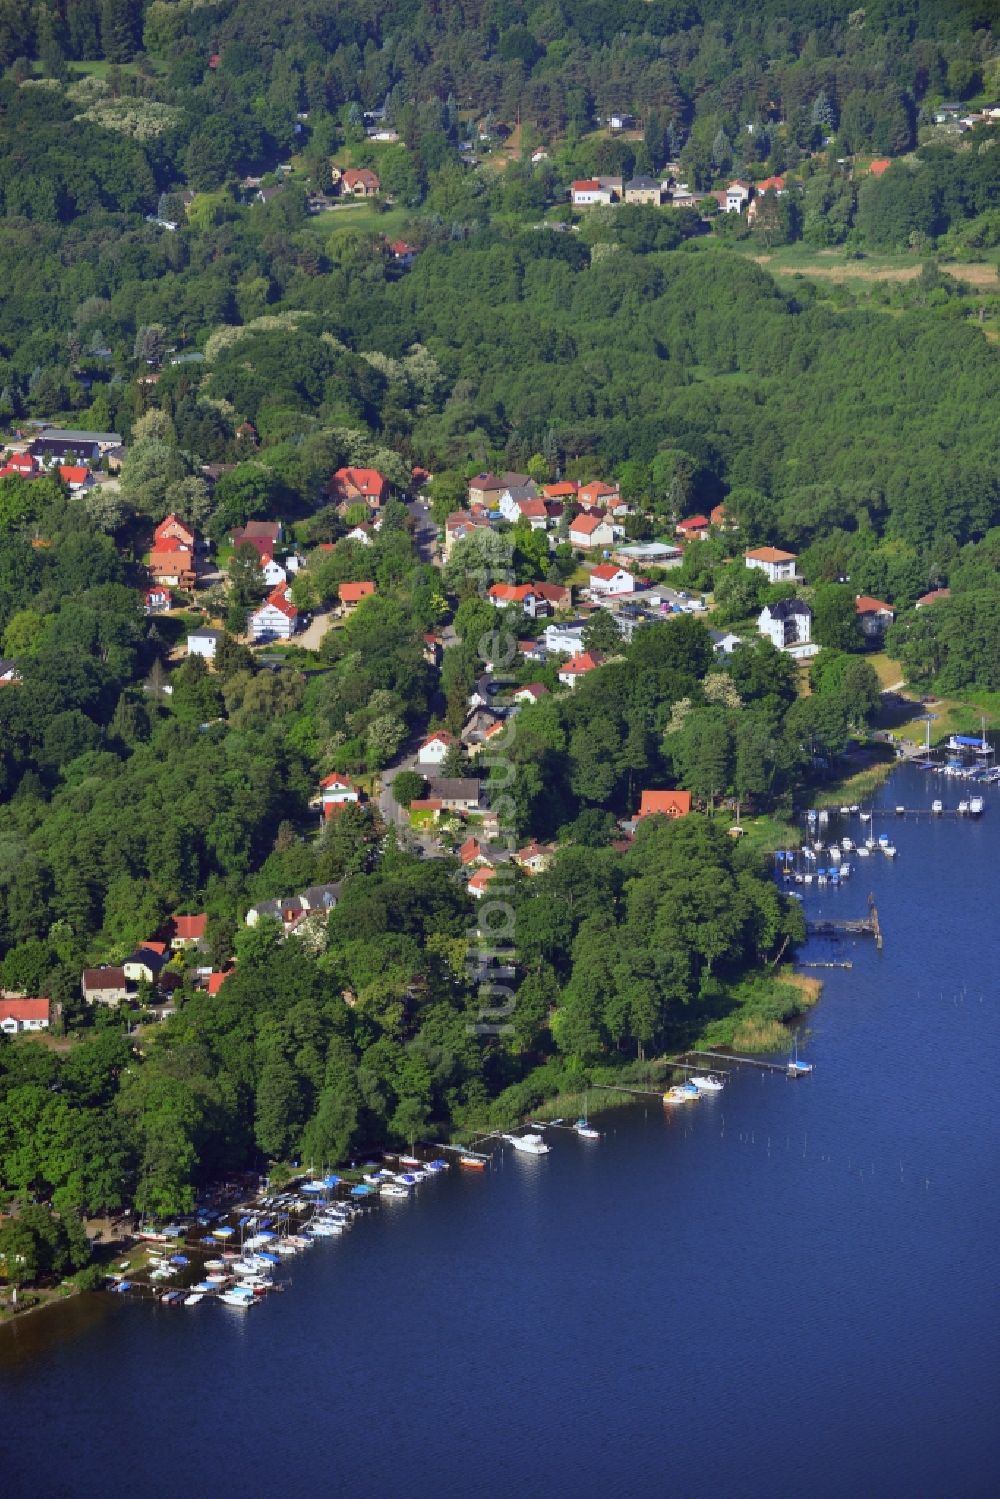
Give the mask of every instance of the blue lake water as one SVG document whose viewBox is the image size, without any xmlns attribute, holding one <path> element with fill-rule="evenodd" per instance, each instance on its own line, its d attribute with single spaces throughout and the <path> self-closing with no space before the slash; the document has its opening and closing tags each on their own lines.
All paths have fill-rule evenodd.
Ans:
<svg viewBox="0 0 1000 1499">
<path fill-rule="evenodd" d="M 607 1135 L 595 1145 L 552 1131 L 553 1153 L 539 1160 L 510 1155 L 487 1176 L 453 1172 L 291 1263 L 291 1290 L 246 1314 L 217 1305 L 175 1310 L 92 1296 L 56 1313 L 51 1337 L 41 1315 L 0 1338 L 0 1492 L 12 1496 L 325 1495 L 376 1496 L 625 1496 L 672 1491 L 713 1496 L 993 1496 L 1000 1492 L 998 1297 L 998 988 L 1000 793 L 981 821 L 886 822 L 900 856 L 858 861 L 847 889 L 806 894 L 808 914 L 864 915 L 866 891 L 876 893 L 887 943 L 812 941 L 804 958 L 852 957 L 852 971 L 832 971 L 800 1038 L 815 1073 L 795 1082 L 747 1068 L 719 1096 L 668 1114 L 655 1103 L 597 1117 Z M 927 806 L 935 794 L 957 804 L 956 785 L 903 770 L 879 800 Z"/>
</svg>

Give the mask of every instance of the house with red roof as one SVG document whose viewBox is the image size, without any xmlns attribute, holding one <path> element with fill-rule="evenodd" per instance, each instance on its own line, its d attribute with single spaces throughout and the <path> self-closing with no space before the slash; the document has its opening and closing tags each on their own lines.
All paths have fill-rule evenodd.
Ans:
<svg viewBox="0 0 1000 1499">
<path fill-rule="evenodd" d="M 445 528 L 444 555 L 446 560 L 450 557 L 455 545 L 472 533 L 476 529 L 489 528 L 490 523 L 488 517 L 483 513 L 476 513 L 472 511 L 457 511 L 450 514 L 446 519 Z"/>
<path fill-rule="evenodd" d="M 48 1029 L 50 1024 L 50 1002 L 49 998 L 0 994 L 0 1032 L 7 1035 L 13 1035 L 23 1032 L 36 1032 Z"/>
<path fill-rule="evenodd" d="M 675 533 L 684 540 L 707 540 L 711 524 L 710 517 L 700 513 L 680 521 L 675 528 Z"/>
<path fill-rule="evenodd" d="M 671 818 L 676 818 L 688 815 L 691 810 L 692 797 L 690 792 L 682 790 L 642 790 L 640 807 L 637 815 L 639 819 L 653 815 L 661 815 Z"/>
<path fill-rule="evenodd" d="M 485 895 L 490 883 L 497 876 L 497 869 L 487 865 L 478 867 L 468 881 L 466 887 L 468 893 L 475 899 L 480 899 Z"/>
<path fill-rule="evenodd" d="M 763 546 L 744 552 L 745 566 L 764 571 L 770 584 L 785 581 L 795 581 L 797 555 L 771 546 Z"/>
<path fill-rule="evenodd" d="M 278 584 L 267 597 L 261 605 L 250 613 L 248 624 L 248 632 L 253 642 L 261 642 L 276 639 L 290 640 L 298 626 L 298 610 L 291 600 L 287 584 Z"/>
<path fill-rule="evenodd" d="M 947 587 L 943 587 L 932 590 L 919 598 L 915 602 L 915 608 L 919 608 L 928 606 L 951 597 L 951 590 Z"/>
<path fill-rule="evenodd" d="M 598 549 L 612 547 L 614 540 L 614 532 L 611 525 L 600 512 L 584 512 L 576 517 L 569 525 L 569 541 L 571 546 L 584 550 Z"/>
<path fill-rule="evenodd" d="M 866 595 L 857 595 L 855 603 L 856 614 L 863 633 L 867 638 L 880 640 L 894 621 L 895 611 L 891 605 L 874 597 Z"/>
<path fill-rule="evenodd" d="M 566 480 L 544 485 L 542 489 L 542 494 L 545 499 L 554 500 L 576 500 L 580 487 L 578 482 Z"/>
<path fill-rule="evenodd" d="M 577 498 L 581 506 L 587 509 L 605 509 L 611 502 L 619 497 L 620 491 L 617 483 L 611 484 L 598 480 L 594 480 L 579 487 L 577 493 Z"/>
<path fill-rule="evenodd" d="M 192 549 L 182 547 L 172 542 L 166 550 L 153 549 L 150 554 L 148 572 L 152 583 L 187 589 L 194 587 L 197 577 L 195 557 Z"/>
<path fill-rule="evenodd" d="M 869 175 L 876 177 L 881 177 L 888 170 L 892 163 L 890 158 L 878 158 L 872 160 L 869 167 Z"/>
<path fill-rule="evenodd" d="M 197 544 L 195 530 L 172 512 L 155 528 L 153 535 L 153 550 L 168 551 L 181 547 L 194 553 Z"/>
<path fill-rule="evenodd" d="M 558 676 L 559 681 L 571 688 L 585 675 L 597 669 L 603 663 L 603 656 L 598 652 L 581 652 L 573 656 L 559 669 Z"/>
<path fill-rule="evenodd" d="M 144 615 L 149 616 L 165 612 L 173 607 L 173 596 L 170 589 L 161 584 L 154 584 L 145 590 L 143 597 Z"/>
<path fill-rule="evenodd" d="M 363 600 L 373 596 L 376 592 L 376 584 L 372 581 L 339 583 L 338 590 L 341 614 L 346 615 L 352 613 Z"/>
<path fill-rule="evenodd" d="M 230 542 L 234 548 L 247 543 L 255 546 L 262 554 L 273 555 L 282 538 L 283 530 L 281 521 L 250 520 L 230 534 Z"/>
<path fill-rule="evenodd" d="M 67 485 L 71 493 L 78 493 L 90 487 L 93 482 L 93 476 L 90 469 L 83 465 L 60 464 L 57 471 L 60 480 Z"/>
<path fill-rule="evenodd" d="M 438 730 L 427 737 L 419 747 L 417 758 L 418 764 L 437 766 L 443 763 L 451 747 L 458 742 L 454 736 L 445 730 Z"/>
<path fill-rule="evenodd" d="M 554 844 L 541 844 L 533 840 L 525 846 L 514 853 L 514 861 L 525 873 L 531 876 L 544 872 L 548 867 L 555 851 Z"/>
<path fill-rule="evenodd" d="M 217 995 L 223 984 L 231 975 L 234 970 L 233 968 L 222 971 L 214 971 L 208 975 L 204 987 L 208 995 L 213 996 Z"/>
<path fill-rule="evenodd" d="M 24 478 L 33 478 L 39 476 L 42 471 L 41 465 L 32 454 L 25 452 L 10 454 L 4 466 L 0 470 L 0 477 L 7 477 L 14 476 Z"/>
<path fill-rule="evenodd" d="M 589 581 L 589 587 L 592 594 L 601 597 L 616 597 L 635 592 L 636 581 L 633 575 L 625 569 L 612 563 L 602 563 L 592 569 Z"/>
<path fill-rule="evenodd" d="M 730 519 L 724 502 L 713 507 L 709 514 L 710 526 L 720 529 L 736 529 L 736 522 Z"/>
<path fill-rule="evenodd" d="M 348 776 L 335 771 L 320 781 L 320 801 L 323 815 L 326 819 L 338 812 L 346 805 L 359 803 L 362 795 L 360 790 Z"/>
<path fill-rule="evenodd" d="M 498 583 L 491 586 L 487 596 L 491 604 L 498 609 L 519 608 L 530 618 L 545 616 L 551 612 L 549 602 L 539 595 L 536 585 L 532 584 L 516 585 Z"/>
<path fill-rule="evenodd" d="M 389 485 L 387 480 L 377 469 L 347 466 L 338 469 L 329 481 L 328 492 L 331 499 L 345 505 L 363 503 L 375 509 L 380 508 L 389 497 Z"/>
<path fill-rule="evenodd" d="M 340 188 L 342 193 L 358 197 L 372 197 L 377 196 L 380 190 L 380 180 L 375 172 L 365 168 L 346 168 L 340 176 Z"/>
<path fill-rule="evenodd" d="M 393 240 L 388 242 L 388 250 L 394 262 L 403 269 L 409 269 L 413 264 L 418 252 L 416 247 L 403 240 Z"/>
<path fill-rule="evenodd" d="M 207 929 L 208 915 L 203 913 L 195 915 L 187 915 L 175 914 L 169 918 L 165 931 L 171 949 L 175 951 L 196 947 L 204 940 Z"/>
</svg>

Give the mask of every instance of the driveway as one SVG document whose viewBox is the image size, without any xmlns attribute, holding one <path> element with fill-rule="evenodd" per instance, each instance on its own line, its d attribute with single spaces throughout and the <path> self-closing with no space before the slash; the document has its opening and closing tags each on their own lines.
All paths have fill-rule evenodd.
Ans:
<svg viewBox="0 0 1000 1499">
<path fill-rule="evenodd" d="M 333 622 L 334 617 L 332 611 L 315 614 L 306 630 L 294 637 L 292 643 L 305 649 L 318 650 L 320 644 Z"/>
</svg>

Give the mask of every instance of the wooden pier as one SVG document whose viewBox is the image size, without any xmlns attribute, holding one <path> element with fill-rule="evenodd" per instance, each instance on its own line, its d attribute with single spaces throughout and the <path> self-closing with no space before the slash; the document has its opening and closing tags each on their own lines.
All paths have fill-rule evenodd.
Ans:
<svg viewBox="0 0 1000 1499">
<path fill-rule="evenodd" d="M 876 903 L 873 894 L 868 895 L 868 917 L 851 920 L 828 919 L 807 923 L 807 931 L 810 936 L 827 936 L 838 937 L 848 935 L 870 935 L 874 937 L 877 949 L 883 950 L 883 935 Z"/>
</svg>

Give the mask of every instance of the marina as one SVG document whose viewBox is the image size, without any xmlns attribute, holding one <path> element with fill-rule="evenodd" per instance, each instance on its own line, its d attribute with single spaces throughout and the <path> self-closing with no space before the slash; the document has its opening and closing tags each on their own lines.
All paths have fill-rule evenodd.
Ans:
<svg viewBox="0 0 1000 1499">
<path fill-rule="evenodd" d="M 66 1492 L 66 1453 L 74 1454 L 73 1499 L 142 1489 L 155 1499 L 191 1485 L 227 1497 L 317 1487 L 339 1499 L 381 1499 L 387 1493 L 552 1496 L 660 1492 L 669 1442 L 671 1484 L 701 1493 L 710 1466 L 712 1491 L 747 1499 L 841 1499 L 849 1493 L 992 1496 L 998 1466 L 995 1259 L 1000 1213 L 992 1177 L 1000 1137 L 990 1089 L 967 1088 L 969 1058 L 988 1077 L 1000 1063 L 992 950 L 980 941 L 977 893 L 993 887 L 998 832 L 988 816 L 967 827 L 921 819 L 900 826 L 898 861 L 876 860 L 867 879 L 889 939 L 880 953 L 868 935 L 811 936 L 800 955 L 807 964 L 844 952 L 854 967 L 826 972 L 823 997 L 798 1030 L 799 1057 L 815 1069 L 794 1084 L 781 1075 L 788 1057 L 729 1057 L 710 1047 L 677 1060 L 678 1075 L 718 1074 L 725 1088 L 690 1105 L 663 1108 L 660 1092 L 602 1112 L 596 1085 L 588 1094 L 599 1143 L 576 1137 L 573 1118 L 532 1126 L 552 1147 L 544 1157 L 475 1145 L 418 1149 L 414 1156 L 447 1159 L 453 1168 L 397 1197 L 351 1198 L 347 1181 L 330 1190 L 330 1201 L 370 1203 L 347 1230 L 283 1260 L 271 1278 L 290 1289 L 232 1307 L 207 1290 L 162 1303 L 187 1275 L 241 1251 L 267 1217 L 282 1237 L 281 1204 L 258 1205 L 250 1189 L 212 1207 L 198 1239 L 234 1228 L 195 1254 L 165 1238 L 150 1246 L 163 1261 L 181 1253 L 192 1263 L 145 1293 L 90 1294 L 26 1319 L 0 1336 L 0 1394 L 5 1414 L 5 1490 L 16 1496 Z M 411 1441 L 372 1442 L 358 1455 L 358 1411 L 410 1412 L 423 1430 L 417 1461 Z M 815 887 L 803 892 L 808 920 L 841 917 L 844 893 Z M 886 805 L 917 800 L 924 773 L 907 769 L 885 788 Z M 360 1163 L 358 1172 L 408 1174 L 399 1158 Z M 39 1439 L 38 1410 L 57 1413 L 53 1441 Z M 299 1190 L 309 1176 L 264 1195 L 325 1199 Z M 600 1344 L 600 1378 L 579 1379 Z M 118 1426 L 142 1430 L 140 1459 Z M 794 1428 L 794 1463 L 774 1462 Z M 460 1169 L 459 1156 L 471 1150 L 484 1169 Z M 240 1431 L 239 1442 L 219 1443 L 218 1430 Z M 305 1206 L 288 1231 L 310 1221 Z"/>
</svg>

